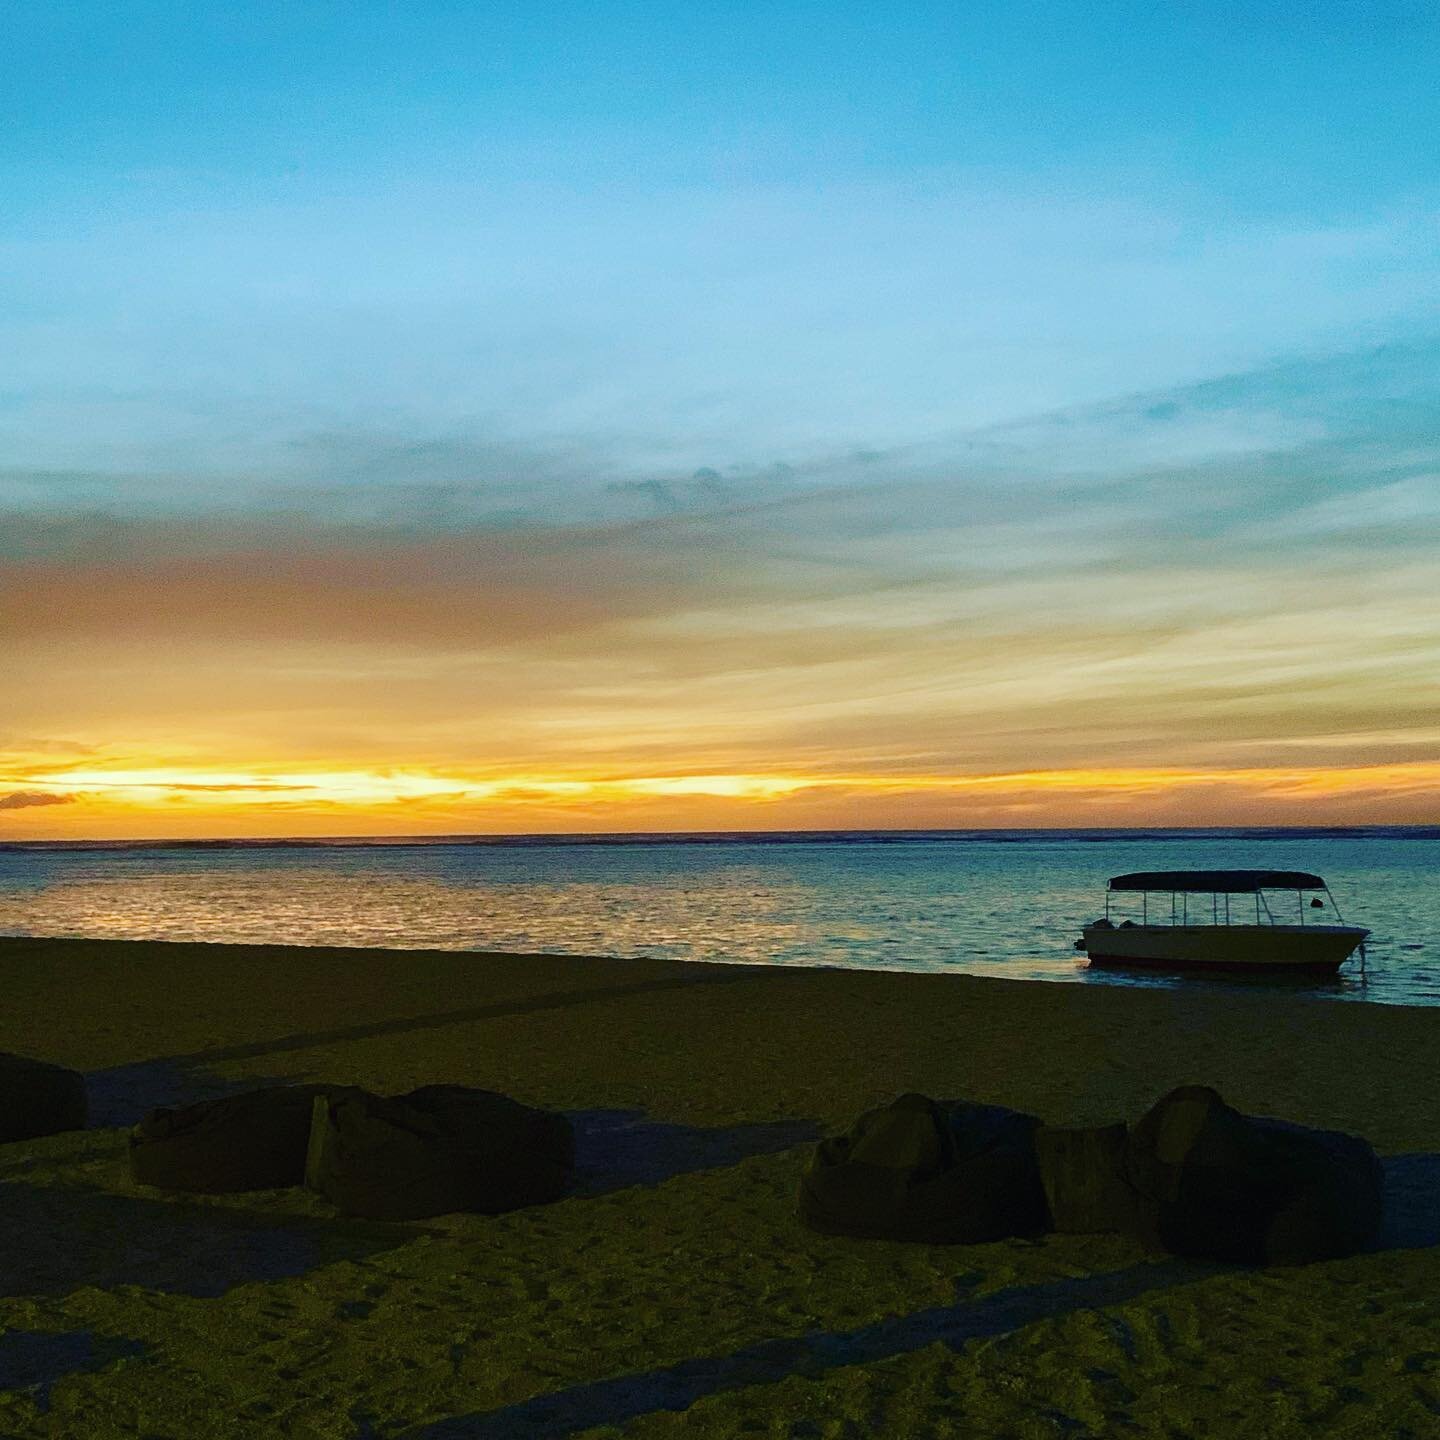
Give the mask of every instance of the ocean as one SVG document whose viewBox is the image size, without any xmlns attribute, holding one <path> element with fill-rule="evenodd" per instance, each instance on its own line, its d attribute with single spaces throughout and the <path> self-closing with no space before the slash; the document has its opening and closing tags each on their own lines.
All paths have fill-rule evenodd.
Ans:
<svg viewBox="0 0 1440 1440">
<path fill-rule="evenodd" d="M 1354 959 L 1334 982 L 1308 982 L 1306 989 L 1329 1000 L 1440 1005 L 1440 827 L 1339 827 L 1331 829 L 1277 829 L 724 833 L 698 835 L 476 836 L 380 840 L 67 843 L 0 843 L 0 934 L 649 956 L 780 965 L 948 971 L 1065 983 L 1254 986 L 1265 982 L 1091 972 L 1074 944 L 1084 923 L 1103 912 L 1106 877 L 1135 869 L 1296 868 L 1324 876 L 1346 922 L 1370 927 L 1364 980 Z"/>
</svg>

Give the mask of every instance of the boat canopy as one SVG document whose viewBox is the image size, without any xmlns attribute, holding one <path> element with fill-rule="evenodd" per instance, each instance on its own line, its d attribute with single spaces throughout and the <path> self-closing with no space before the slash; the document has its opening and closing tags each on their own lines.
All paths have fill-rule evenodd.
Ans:
<svg viewBox="0 0 1440 1440">
<path fill-rule="evenodd" d="M 1258 870 L 1211 870 L 1136 872 L 1111 878 L 1107 883 L 1110 890 L 1133 891 L 1161 891 L 1199 893 L 1251 893 L 1266 889 L 1326 889 L 1325 883 L 1321 877 L 1306 872 Z"/>
</svg>

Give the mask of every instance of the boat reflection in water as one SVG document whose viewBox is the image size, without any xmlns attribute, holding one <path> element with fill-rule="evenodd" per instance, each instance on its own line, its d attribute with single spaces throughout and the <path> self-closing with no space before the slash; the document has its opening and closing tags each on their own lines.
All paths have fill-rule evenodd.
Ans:
<svg viewBox="0 0 1440 1440">
<path fill-rule="evenodd" d="M 1341 922 L 1339 911 L 1322 877 L 1304 872 L 1268 870 L 1137 871 L 1108 880 L 1105 916 L 1085 926 L 1075 948 L 1085 950 L 1092 966 L 1204 972 L 1315 976 L 1332 976 L 1359 949 L 1363 967 L 1365 928 L 1307 918 L 1308 912 L 1327 908 Z M 1112 895 L 1139 893 L 1139 919 L 1112 917 Z M 1276 892 L 1293 892 L 1294 900 L 1276 898 Z M 1232 905 L 1234 896 L 1251 897 Z"/>
</svg>

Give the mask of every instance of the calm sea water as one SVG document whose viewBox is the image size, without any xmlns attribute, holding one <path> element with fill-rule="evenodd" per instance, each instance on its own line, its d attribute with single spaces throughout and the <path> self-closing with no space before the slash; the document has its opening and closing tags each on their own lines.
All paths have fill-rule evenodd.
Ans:
<svg viewBox="0 0 1440 1440">
<path fill-rule="evenodd" d="M 943 970 L 1072 983 L 1148 985 L 1256 983 L 1090 973 L 1073 945 L 1082 924 L 1101 912 L 1107 876 L 1139 869 L 1255 867 L 1307 870 L 1325 876 L 1346 922 L 1370 927 L 1366 982 L 1352 961 L 1338 980 L 1308 987 L 1334 999 L 1440 1005 L 1440 828 L 1328 830 L 872 832 L 790 835 L 532 837 L 366 842 L 119 846 L 0 845 L 0 934 L 586 953 L 805 966 Z"/>
</svg>

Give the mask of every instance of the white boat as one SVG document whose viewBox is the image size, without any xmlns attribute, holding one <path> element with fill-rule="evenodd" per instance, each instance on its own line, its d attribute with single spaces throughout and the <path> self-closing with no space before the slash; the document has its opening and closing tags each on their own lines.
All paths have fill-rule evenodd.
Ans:
<svg viewBox="0 0 1440 1440">
<path fill-rule="evenodd" d="M 1363 961 L 1367 929 L 1345 924 L 1323 878 L 1303 872 L 1260 870 L 1138 872 L 1114 877 L 1107 884 L 1105 916 L 1085 926 L 1077 948 L 1086 951 L 1091 965 L 1179 971 L 1232 972 L 1332 976 L 1358 948 Z M 1139 919 L 1112 917 L 1112 896 L 1119 892 L 1140 895 Z M 1327 903 L 1337 923 L 1307 920 L 1307 911 L 1325 909 Z M 1270 902 L 1274 892 L 1294 892 L 1293 900 Z M 1253 911 L 1248 899 L 1232 907 L 1233 896 L 1253 897 Z"/>
</svg>

